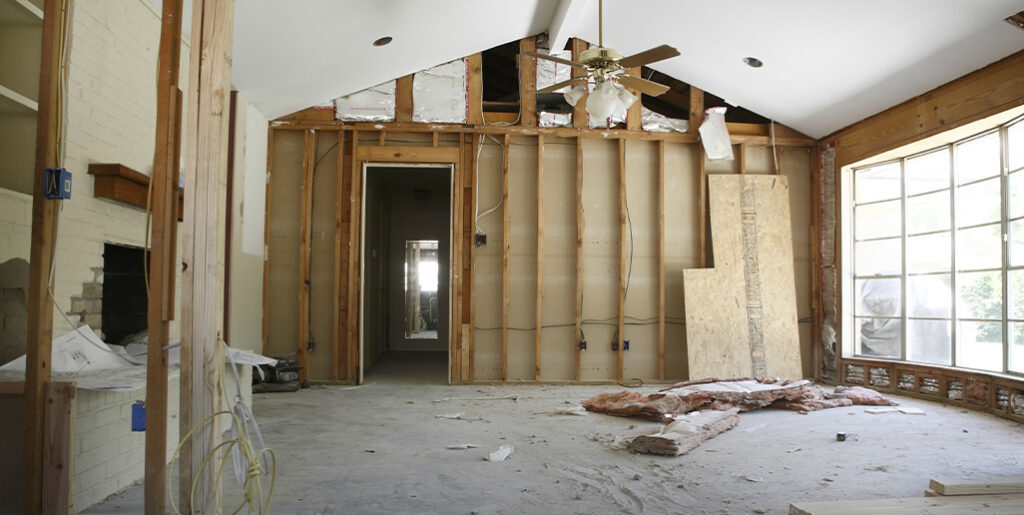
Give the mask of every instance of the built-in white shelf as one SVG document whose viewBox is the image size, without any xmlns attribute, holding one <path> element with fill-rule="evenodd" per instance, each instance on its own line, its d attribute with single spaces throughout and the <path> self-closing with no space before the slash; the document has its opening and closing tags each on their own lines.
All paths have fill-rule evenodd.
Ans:
<svg viewBox="0 0 1024 515">
<path fill-rule="evenodd" d="M 43 11 L 28 0 L 0 0 L 0 25 L 7 24 L 24 24 L 39 23 L 43 17 Z"/>
<path fill-rule="evenodd" d="M 0 113 L 13 113 L 38 112 L 38 103 L 10 89 L 0 85 Z"/>
</svg>

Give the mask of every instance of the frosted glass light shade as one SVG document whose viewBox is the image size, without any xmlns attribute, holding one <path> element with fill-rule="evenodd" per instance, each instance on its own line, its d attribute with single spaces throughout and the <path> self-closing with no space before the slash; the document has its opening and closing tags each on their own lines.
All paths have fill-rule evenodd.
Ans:
<svg viewBox="0 0 1024 515">
<path fill-rule="evenodd" d="M 606 119 L 613 114 L 620 103 L 618 91 L 611 80 L 603 82 L 597 86 L 590 96 L 587 103 L 586 109 L 590 116 L 601 120 Z"/>
</svg>

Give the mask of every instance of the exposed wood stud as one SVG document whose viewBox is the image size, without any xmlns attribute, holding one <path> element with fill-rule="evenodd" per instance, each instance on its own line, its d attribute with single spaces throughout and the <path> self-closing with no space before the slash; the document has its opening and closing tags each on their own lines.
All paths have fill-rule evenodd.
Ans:
<svg viewBox="0 0 1024 515">
<path fill-rule="evenodd" d="M 364 149 L 359 146 L 359 131 L 352 130 L 352 163 L 350 169 L 350 183 L 348 199 L 349 218 L 347 271 L 346 276 L 347 299 L 346 312 L 347 317 L 346 332 L 347 378 L 357 384 L 361 383 L 361 373 L 359 359 L 359 335 L 358 331 L 360 298 L 358 286 L 360 279 L 358 263 L 359 257 L 361 225 L 359 208 L 362 192 L 361 181 L 363 173 L 360 152 Z"/>
<path fill-rule="evenodd" d="M 432 133 L 432 147 L 437 148 L 438 146 L 439 135 L 437 131 L 433 132 Z"/>
<path fill-rule="evenodd" d="M 266 173 L 265 200 L 263 271 L 262 308 L 262 354 L 269 355 L 269 315 L 270 309 L 269 294 L 270 284 L 269 280 L 270 272 L 269 248 L 270 236 L 270 221 L 273 215 L 272 202 L 272 191 L 270 177 L 272 170 L 275 144 L 274 135 L 276 131 L 269 129 L 268 134 Z M 339 151 L 339 155 L 343 153 Z"/>
<path fill-rule="evenodd" d="M 63 515 L 72 514 L 72 481 L 74 473 L 75 412 L 76 386 L 74 382 L 51 382 L 46 385 L 47 398 L 45 420 L 44 473 L 42 487 L 43 496 L 41 513 L 46 514 Z"/>
<path fill-rule="evenodd" d="M 531 36 L 520 40 L 520 52 L 518 56 L 519 64 L 519 79 L 520 125 L 527 127 L 537 127 L 536 96 L 536 80 L 537 58 L 524 56 L 523 52 L 536 52 L 536 44 L 535 37 Z"/>
<path fill-rule="evenodd" d="M 707 185 L 705 153 L 702 144 L 697 144 L 696 151 L 698 164 L 697 185 L 699 193 L 698 198 L 698 234 L 699 258 L 701 267 L 707 267 Z M 704 92 L 696 87 L 690 86 L 690 98 L 689 119 L 690 131 L 696 134 L 704 118 Z"/>
<path fill-rule="evenodd" d="M 181 95 L 177 87 L 179 80 L 182 0 L 168 0 L 163 3 L 158 65 L 155 151 L 151 182 L 152 234 L 149 261 L 154 270 L 149 275 L 147 314 L 148 340 L 145 401 L 149 415 L 145 441 L 144 470 L 144 505 L 147 513 L 162 513 L 166 497 L 166 476 L 169 360 L 167 346 L 169 342 L 169 321 L 173 318 L 176 269 L 177 196 L 177 175 L 180 146 Z"/>
<path fill-rule="evenodd" d="M 746 156 L 747 156 L 747 143 L 741 143 L 738 145 L 738 165 L 740 174 L 746 174 L 747 170 Z"/>
<path fill-rule="evenodd" d="M 32 220 L 27 319 L 24 438 L 23 451 L 23 512 L 37 514 L 41 511 L 44 441 L 44 410 L 46 398 L 45 386 L 49 380 L 52 349 L 52 317 L 54 312 L 48 293 L 52 277 L 50 273 L 56 242 L 56 231 L 59 201 L 43 198 L 43 180 L 35 180 L 32 199 Z M 36 140 L 36 150 L 33 177 L 40 177 L 44 169 L 59 166 L 57 131 L 61 115 L 58 109 L 60 83 L 59 76 L 60 61 L 59 56 L 62 27 L 66 19 L 59 0 L 46 0 L 44 6 Z"/>
<path fill-rule="evenodd" d="M 584 95 L 577 103 L 574 107 L 573 114 L 573 127 L 587 129 L 589 122 L 589 116 L 586 110 L 586 106 L 588 95 Z M 589 48 L 589 43 L 577 38 L 572 38 L 571 48 L 573 60 L 578 62 L 581 53 Z M 571 73 L 573 78 L 586 76 L 587 71 L 573 66 Z"/>
<path fill-rule="evenodd" d="M 331 376 L 334 381 L 341 380 L 342 374 L 343 353 L 341 331 L 343 326 L 342 321 L 342 312 L 345 307 L 342 303 L 342 290 L 344 286 L 342 270 L 345 257 L 342 252 L 343 248 L 343 238 L 347 237 L 343 223 L 343 215 L 345 204 L 342 200 L 344 196 L 345 156 L 345 134 L 343 130 L 339 130 L 337 134 L 337 165 L 335 215 L 336 222 L 334 247 L 333 294 L 332 341 Z"/>
<path fill-rule="evenodd" d="M 356 153 L 359 162 L 394 162 L 450 164 L 459 161 L 460 148 L 448 147 L 395 147 L 361 146 Z"/>
<path fill-rule="evenodd" d="M 584 249 L 583 245 L 584 229 L 583 192 L 583 137 L 576 137 L 576 219 L 577 223 L 576 260 L 575 328 L 574 349 L 575 361 L 574 365 L 575 381 L 581 381 L 581 366 L 582 350 L 580 346 L 582 342 L 582 302 L 584 287 Z"/>
<path fill-rule="evenodd" d="M 625 298 L 627 291 L 627 283 L 626 268 L 628 256 L 627 251 L 626 231 L 627 215 L 626 211 L 627 207 L 625 139 L 618 139 L 619 204 L 619 261 L 618 265 L 619 281 L 617 300 L 617 372 L 616 377 L 618 381 L 623 380 L 624 372 L 624 342 L 626 338 L 625 332 Z"/>
<path fill-rule="evenodd" d="M 477 248 L 475 244 L 476 224 L 476 217 L 479 211 L 479 206 L 474 203 L 471 229 L 470 256 L 470 275 L 469 306 L 470 311 L 468 329 L 469 342 L 468 357 L 468 364 L 464 365 L 469 371 L 464 377 L 472 382 L 475 377 L 475 339 L 476 311 L 475 307 L 476 291 L 475 276 L 476 278 Z M 465 161 L 467 170 L 472 170 L 469 174 L 471 198 L 477 199 L 476 191 L 479 186 L 477 182 L 478 178 L 475 172 L 478 167 L 476 150 L 480 144 L 480 136 L 475 134 L 471 136 L 468 155 L 469 159 Z"/>
<path fill-rule="evenodd" d="M 510 135 L 506 133 L 503 140 L 502 192 L 503 235 L 502 266 L 502 304 L 501 327 L 501 352 L 502 380 L 506 381 L 508 377 L 509 314 L 510 308 L 510 275 L 511 211 L 509 207 L 509 163 Z"/>
<path fill-rule="evenodd" d="M 312 206 L 314 169 L 316 160 L 316 131 L 307 129 L 304 136 L 303 170 L 301 189 L 299 267 L 299 296 L 297 300 L 298 310 L 297 361 L 300 381 L 308 381 L 309 359 L 309 344 L 311 335 L 310 320 L 311 260 L 312 228 Z"/>
<path fill-rule="evenodd" d="M 537 224 L 536 289 L 535 372 L 535 380 L 541 381 L 541 366 L 543 323 L 544 270 L 544 197 L 543 193 L 544 173 L 543 151 L 544 147 L 543 135 L 537 137 Z"/>
<path fill-rule="evenodd" d="M 821 344 L 822 311 L 821 292 L 822 278 L 821 261 L 822 237 L 820 229 L 822 221 L 821 217 L 820 196 L 821 178 L 820 147 L 814 147 L 810 153 L 811 185 L 810 191 L 811 221 L 809 240 L 811 247 L 811 294 L 812 320 L 812 378 L 821 378 L 822 351 Z"/>
<path fill-rule="evenodd" d="M 386 142 L 386 132 L 385 130 L 381 130 L 378 134 L 378 146 L 385 146 Z"/>
<path fill-rule="evenodd" d="M 657 256 L 658 294 L 658 380 L 665 380 L 665 340 L 666 336 L 665 329 L 666 318 L 665 303 L 665 226 L 665 141 L 659 141 L 658 148 L 657 195 L 657 209 L 658 241 Z"/>
<path fill-rule="evenodd" d="M 467 69 L 468 73 L 467 94 L 467 123 L 474 125 L 483 123 L 482 98 L 482 53 L 475 53 L 467 57 Z"/>
<path fill-rule="evenodd" d="M 395 122 L 412 122 L 413 106 L 413 75 L 410 74 L 396 79 L 395 102 Z"/>
</svg>

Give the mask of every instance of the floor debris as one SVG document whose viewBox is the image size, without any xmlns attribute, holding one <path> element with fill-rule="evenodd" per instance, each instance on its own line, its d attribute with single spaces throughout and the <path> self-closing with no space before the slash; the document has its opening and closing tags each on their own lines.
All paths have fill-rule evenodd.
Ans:
<svg viewBox="0 0 1024 515">
<path fill-rule="evenodd" d="M 640 453 L 678 456 L 684 454 L 697 447 L 707 440 L 735 427 L 739 422 L 739 408 L 733 408 L 726 411 L 707 410 L 685 414 L 663 427 L 661 431 L 655 434 L 638 436 L 629 443 L 628 449 L 633 452 Z"/>
<path fill-rule="evenodd" d="M 473 444 L 454 444 L 452 445 L 448 445 L 445 449 L 454 450 L 463 450 L 475 448 L 479 448 L 479 445 Z"/>
<path fill-rule="evenodd" d="M 509 458 L 514 452 L 514 447 L 511 445 L 501 445 L 497 450 L 490 453 L 485 459 L 487 461 L 494 462 L 503 461 Z"/>
<path fill-rule="evenodd" d="M 522 397 L 518 394 L 510 394 L 510 395 L 499 397 L 447 397 L 433 400 L 432 402 L 437 403 L 452 401 L 479 401 L 502 400 L 512 400 L 518 402 Z"/>
<path fill-rule="evenodd" d="M 441 414 L 435 415 L 435 418 L 442 419 L 456 420 L 475 421 L 482 421 L 485 419 L 479 418 L 467 418 L 462 412 L 457 413 Z"/>
<path fill-rule="evenodd" d="M 925 411 L 919 408 L 906 407 L 902 407 L 898 409 L 902 414 L 913 415 L 925 415 L 926 413 Z"/>
<path fill-rule="evenodd" d="M 535 412 L 534 414 L 563 415 L 586 416 L 589 414 L 584 406 L 576 405 L 577 406 L 557 408 L 553 410 Z"/>
<path fill-rule="evenodd" d="M 896 408 L 888 407 L 882 408 L 868 408 L 863 411 L 866 413 L 873 414 L 877 414 L 894 413 L 898 411 Z"/>
</svg>

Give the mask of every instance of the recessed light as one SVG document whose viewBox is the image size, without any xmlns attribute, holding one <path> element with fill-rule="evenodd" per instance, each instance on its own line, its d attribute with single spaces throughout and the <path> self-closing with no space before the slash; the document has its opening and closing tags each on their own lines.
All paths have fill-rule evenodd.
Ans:
<svg viewBox="0 0 1024 515">
<path fill-rule="evenodd" d="M 384 46 L 392 42 L 393 38 L 390 36 L 384 36 L 374 41 L 373 44 L 375 46 Z"/>
<path fill-rule="evenodd" d="M 763 66 L 763 62 L 755 57 L 745 57 L 743 60 L 747 65 L 753 68 L 759 68 Z"/>
</svg>

